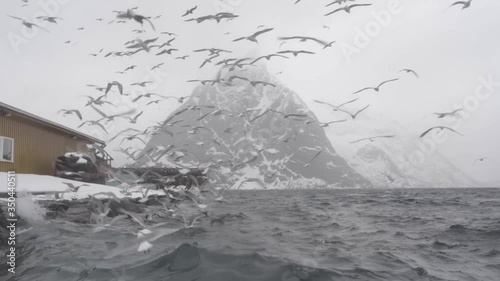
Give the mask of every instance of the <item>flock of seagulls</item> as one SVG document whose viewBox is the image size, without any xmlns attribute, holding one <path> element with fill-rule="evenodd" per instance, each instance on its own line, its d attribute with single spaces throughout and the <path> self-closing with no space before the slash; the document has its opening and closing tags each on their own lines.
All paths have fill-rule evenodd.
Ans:
<svg viewBox="0 0 500 281">
<path fill-rule="evenodd" d="M 130 96 L 131 102 L 138 103 L 145 101 L 145 106 L 154 106 L 164 101 L 172 99 L 182 104 L 189 97 L 162 96 L 156 93 L 148 93 L 132 96 L 129 92 L 130 87 L 146 87 L 154 81 L 140 81 L 127 85 L 120 81 L 114 80 L 100 86 L 90 84 L 86 85 L 100 94 L 96 96 L 86 95 L 87 101 L 84 107 L 89 107 L 101 117 L 96 120 L 84 120 L 79 109 L 62 109 L 58 112 L 63 115 L 76 115 L 81 122 L 79 128 L 85 125 L 96 126 L 108 133 L 105 125 L 119 118 L 127 121 L 131 126 L 136 124 L 147 109 L 143 108 L 139 113 L 134 110 L 111 115 L 104 112 L 102 106 L 116 106 L 108 100 L 110 95 Z M 336 40 L 325 40 L 309 36 L 293 35 L 275 37 L 279 43 L 278 51 L 255 58 L 249 57 L 234 57 L 231 50 L 220 49 L 215 47 L 191 50 L 192 54 L 206 54 L 201 63 L 199 69 L 209 65 L 220 66 L 231 71 L 253 66 L 262 60 L 269 61 L 276 59 L 291 59 L 301 55 L 315 55 L 317 51 L 308 49 L 294 49 L 280 50 L 283 45 L 289 46 L 289 42 L 312 43 L 322 49 L 331 48 Z M 132 128 L 121 131 L 110 139 L 110 142 L 122 136 L 121 143 L 137 140 L 145 145 L 147 136 L 159 134 L 174 137 L 174 133 L 167 127 L 182 126 L 188 134 L 197 134 L 211 129 L 193 124 L 183 125 L 182 113 L 187 111 L 210 110 L 198 120 L 200 121 L 208 115 L 219 116 L 229 116 L 237 118 L 245 118 L 252 110 L 241 112 L 228 112 L 210 105 L 196 105 L 177 112 L 169 120 L 151 126 L 142 131 Z M 175 47 L 179 34 L 162 30 L 157 37 L 145 39 L 137 38 L 124 42 L 122 50 L 101 50 L 88 54 L 93 57 L 132 57 L 140 52 L 151 53 L 155 49 L 154 56 L 171 56 L 176 52 L 182 52 L 181 56 L 177 54 L 173 59 L 185 61 L 192 58 L 190 53 Z M 146 153 L 141 149 L 131 152 L 130 148 L 118 150 L 134 160 L 146 157 L 156 163 L 160 163 L 160 158 L 166 156 L 180 165 L 179 161 L 190 152 L 185 149 L 170 145 L 166 147 L 156 147 Z M 107 24 L 118 24 L 132 21 L 142 28 L 131 30 L 136 36 L 146 33 L 145 26 L 153 32 L 157 30 L 154 21 L 163 15 L 147 16 L 137 13 L 138 6 L 124 11 L 113 11 L 115 17 Z M 198 16 L 198 6 L 194 6 L 178 16 L 186 22 L 198 24 L 237 20 L 239 15 L 227 12 Z M 264 81 L 253 80 L 240 75 L 232 75 L 226 79 L 219 77 L 215 79 L 190 79 L 187 83 L 199 83 L 203 85 L 217 85 L 231 86 L 238 80 L 247 83 L 253 87 L 276 87 L 277 85 Z M 340 5 L 323 16 L 330 16 L 342 12 L 349 13 L 373 5 L 368 3 L 355 3 L 355 0 L 335 0 L 325 6 Z M 258 44 L 265 38 L 269 38 L 271 33 L 275 32 L 275 28 L 259 25 L 253 34 L 238 37 L 231 40 L 238 45 L 246 41 Z M 371 106 L 365 105 L 354 111 L 347 110 L 345 106 L 357 103 L 362 98 L 356 98 L 338 105 L 333 105 L 323 101 L 314 101 L 331 107 L 334 112 L 342 113 L 354 120 Z M 284 112 L 270 109 L 251 119 L 244 119 L 250 123 L 267 114 L 278 114 L 284 119 L 302 120 L 308 125 L 316 122 L 308 119 L 309 114 Z M 378 85 L 362 88 L 352 94 L 356 95 L 370 91 L 379 92 L 400 80 L 398 77 L 380 82 Z M 16 16 L 8 15 L 28 28 L 38 28 L 50 33 L 50 31 L 39 25 Z M 395 135 L 369 136 L 352 142 L 352 144 L 368 141 L 372 142 L 379 139 L 395 139 Z M 258 155 L 240 163 L 230 163 L 231 170 L 236 171 L 255 161 Z M 53 24 L 65 23 L 64 19 L 59 17 L 40 16 L 36 19 Z M 420 135 L 421 139 L 434 130 L 447 130 L 462 135 L 453 129 L 443 126 L 437 126 L 428 129 Z M 347 122 L 347 118 L 322 123 L 318 122 L 319 126 L 325 128 L 337 123 Z M 451 6 L 462 5 L 462 9 L 470 8 L 472 0 L 455 2 Z M 447 113 L 434 113 L 440 118 L 456 116 L 460 109 Z M 115 70 L 119 74 L 125 74 L 136 69 L 138 65 L 131 65 L 122 70 Z M 321 155 L 322 151 L 317 151 L 303 167 L 309 167 L 314 160 Z M 406 68 L 399 71 L 420 78 L 419 74 L 414 70 Z M 162 68 L 166 62 L 160 62 L 147 68 L 153 70 Z M 256 182 L 263 185 L 259 180 L 250 178 L 240 183 L 240 187 L 245 182 Z M 79 186 L 65 183 L 71 190 L 78 191 Z M 219 140 L 211 138 L 211 142 L 221 145 Z M 224 132 L 230 133 L 234 128 L 227 128 Z M 85 27 L 80 27 L 76 30 L 84 31 Z M 102 22 L 104 18 L 97 18 L 96 21 Z M 476 162 L 485 160 L 487 158 L 479 158 Z M 299 4 L 302 0 L 297 0 L 294 4 Z M 191 226 L 198 220 L 193 219 Z M 232 35 L 231 31 L 224 35 Z M 254 149 L 259 152 L 264 149 Z M 322 28 L 329 29 L 328 25 Z M 289 141 L 288 137 L 283 142 Z"/>
</svg>

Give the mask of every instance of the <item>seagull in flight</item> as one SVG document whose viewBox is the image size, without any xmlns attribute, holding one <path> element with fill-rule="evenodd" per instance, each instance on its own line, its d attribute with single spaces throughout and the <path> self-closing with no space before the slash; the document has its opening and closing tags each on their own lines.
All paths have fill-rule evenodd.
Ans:
<svg viewBox="0 0 500 281">
<path fill-rule="evenodd" d="M 188 15 L 193 14 L 193 13 L 197 8 L 197 6 L 196 6 L 192 8 L 187 10 L 182 16 L 183 17 L 187 16 Z"/>
<path fill-rule="evenodd" d="M 105 94 L 107 94 L 113 86 L 116 86 L 119 90 L 120 94 L 123 95 L 123 88 L 122 84 L 116 81 L 111 81 L 113 82 L 109 82 L 106 89 Z"/>
<path fill-rule="evenodd" d="M 55 20 L 63 20 L 62 18 L 56 17 L 43 16 L 39 16 L 38 18 L 37 16 L 37 19 L 41 19 L 45 21 L 57 24 L 57 21 Z"/>
<path fill-rule="evenodd" d="M 329 126 L 330 124 L 339 123 L 346 122 L 347 120 L 348 119 L 344 119 L 340 120 L 332 121 L 324 123 L 320 123 L 319 126 L 324 128 Z"/>
<path fill-rule="evenodd" d="M 462 10 L 463 10 L 470 7 L 472 0 L 467 0 L 469 1 L 458 1 L 452 4 L 450 7 L 457 5 L 464 5 L 462 6 Z"/>
<path fill-rule="evenodd" d="M 420 138 L 422 138 L 430 132 L 434 130 L 438 130 L 440 131 L 445 130 L 445 129 L 453 132 L 459 135 L 463 136 L 462 134 L 458 132 L 451 128 L 443 126 L 435 126 L 437 127 L 433 127 L 427 130 L 420 135 Z"/>
<path fill-rule="evenodd" d="M 308 163 L 303 166 L 305 167 L 309 167 L 315 158 L 316 159 L 323 151 L 321 150 L 317 152 Z"/>
<path fill-rule="evenodd" d="M 328 7 L 335 4 L 342 4 L 344 2 L 349 2 L 347 1 L 353 2 L 356 0 L 336 0 L 324 6 L 327 7 Z"/>
<path fill-rule="evenodd" d="M 456 116 L 459 111 L 463 111 L 463 109 L 461 108 L 459 109 L 457 109 L 451 112 L 443 113 L 433 113 L 439 117 L 436 118 L 444 118 L 448 116 Z"/>
<path fill-rule="evenodd" d="M 372 137 L 364 138 L 351 142 L 351 144 L 357 143 L 362 141 L 369 140 L 370 142 L 374 142 L 375 139 L 382 138 L 393 138 L 396 136 L 394 135 L 384 135 L 380 136 L 376 136 Z"/>
<path fill-rule="evenodd" d="M 344 11 L 348 13 L 350 13 L 352 8 L 357 7 L 367 6 L 371 6 L 373 4 L 352 4 L 354 5 L 347 6 L 340 8 L 337 9 L 333 11 L 326 14 L 324 15 L 327 16 L 328 16 L 340 11 Z"/>
<path fill-rule="evenodd" d="M 271 55 L 262 56 L 257 58 L 249 64 L 251 65 L 262 59 L 266 59 L 269 62 L 272 57 L 276 57 L 287 58 L 287 59 L 289 58 L 283 55 L 275 54 L 269 54 Z"/>
<path fill-rule="evenodd" d="M 103 125 L 96 121 L 86 121 L 84 122 L 80 125 L 77 127 L 79 128 L 86 124 L 97 126 L 98 126 L 107 134 L 109 134 Z"/>
<path fill-rule="evenodd" d="M 275 29 L 273 28 L 269 28 L 265 29 L 258 31 L 251 35 L 247 37 L 241 37 L 234 40 L 232 41 L 235 42 L 240 41 L 245 39 L 253 42 L 258 43 L 257 38 L 257 36 L 271 31 Z"/>
<path fill-rule="evenodd" d="M 476 159 L 473 165 L 474 166 L 475 166 L 477 162 L 484 162 L 482 161 L 489 159 L 485 157 L 481 158 Z"/>
<path fill-rule="evenodd" d="M 118 12 L 117 17 L 117 18 L 126 19 L 134 19 L 134 20 L 142 25 L 144 20 L 148 21 L 153 29 L 154 30 L 156 30 L 152 22 L 147 17 L 137 14 L 130 9 L 129 9 L 125 12 Z"/>
<path fill-rule="evenodd" d="M 299 42 L 303 42 L 312 41 L 317 43 L 321 45 L 325 48 L 328 46 L 332 47 L 330 46 L 336 41 L 329 43 L 312 37 L 300 36 L 293 36 L 289 37 L 278 37 L 278 40 L 284 41 L 291 40 L 299 40 Z"/>
<path fill-rule="evenodd" d="M 91 185 L 85 184 L 81 184 L 83 185 L 76 186 L 72 183 L 66 182 L 61 182 L 66 185 L 67 185 L 72 192 L 77 192 L 79 189 L 80 188 L 84 186 L 89 186 Z"/>
<path fill-rule="evenodd" d="M 419 76 L 414 70 L 410 69 L 403 69 L 398 72 L 401 72 L 412 73 L 414 75 L 418 78 L 420 78 Z"/>
<path fill-rule="evenodd" d="M 158 56 L 165 54 L 171 55 L 173 51 L 178 51 L 178 49 L 177 49 L 171 48 L 173 49 L 165 49 L 155 55 Z"/>
<path fill-rule="evenodd" d="M 332 107 L 333 111 L 338 111 L 340 107 L 341 107 L 348 104 L 352 103 L 360 99 L 358 98 L 351 100 L 343 103 L 337 106 L 333 105 L 332 104 L 317 100 L 312 100 L 315 102 L 321 104 L 327 105 L 331 107 Z"/>
<path fill-rule="evenodd" d="M 296 57 L 300 54 L 316 54 L 313 52 L 302 50 L 297 51 L 291 50 L 286 50 L 284 51 L 279 51 L 278 54 L 293 54 L 295 58 Z"/>
<path fill-rule="evenodd" d="M 138 123 L 137 122 L 138 117 L 142 115 L 143 113 L 143 111 L 142 111 L 134 117 L 133 118 L 129 117 L 126 117 L 129 119 L 130 123 L 134 124 Z"/>
<path fill-rule="evenodd" d="M 394 78 L 396 79 L 392 79 L 381 82 L 378 86 L 374 87 L 367 87 L 353 93 L 353 94 L 357 94 L 366 90 L 370 90 L 370 89 L 375 91 L 378 92 L 380 91 L 380 87 L 385 84 L 399 80 L 399 78 Z"/>
<path fill-rule="evenodd" d="M 354 114 L 351 113 L 345 110 L 338 108 L 336 109 L 339 111 L 349 114 L 353 120 L 356 119 L 357 115 L 367 109 L 370 105 L 367 105 L 367 106 L 361 109 Z"/>
<path fill-rule="evenodd" d="M 130 85 L 133 86 L 137 86 L 146 87 L 147 84 L 155 83 L 152 81 L 144 81 L 142 82 L 137 82 Z"/>
<path fill-rule="evenodd" d="M 37 27 L 47 32 L 49 32 L 48 30 L 34 23 L 30 22 L 18 17 L 16 17 L 9 15 L 9 17 L 22 21 L 22 24 L 27 27 L 31 29 L 33 28 L 33 26 Z"/>
<path fill-rule="evenodd" d="M 71 109 L 73 110 L 71 110 L 62 109 L 57 112 L 59 113 L 63 112 L 63 116 L 69 115 L 76 114 L 80 120 L 82 120 L 82 116 L 79 110 Z"/>
</svg>

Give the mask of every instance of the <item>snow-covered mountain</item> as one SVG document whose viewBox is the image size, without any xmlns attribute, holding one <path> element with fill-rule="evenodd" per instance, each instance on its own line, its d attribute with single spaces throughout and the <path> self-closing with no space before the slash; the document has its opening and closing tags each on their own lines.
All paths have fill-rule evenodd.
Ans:
<svg viewBox="0 0 500 281">
<path fill-rule="evenodd" d="M 347 160 L 350 166 L 370 181 L 376 187 L 474 187 L 480 185 L 464 173 L 439 152 L 439 146 L 428 139 L 420 139 L 415 135 L 410 133 L 396 121 L 387 119 L 381 115 L 377 116 L 367 110 L 353 122 L 340 123 L 327 129 L 327 135 L 341 156 Z M 372 142 L 368 140 L 352 144 L 351 142 L 360 139 L 378 135 L 395 135 L 395 138 L 383 139 L 377 139 Z"/>
<path fill-rule="evenodd" d="M 144 151 L 159 151 L 155 154 L 166 161 L 178 163 L 211 166 L 211 177 L 219 181 L 236 182 L 233 188 L 244 188 L 257 185 L 248 183 L 262 182 L 275 188 L 312 187 L 371 187 L 371 183 L 358 173 L 335 151 L 325 133 L 324 129 L 320 127 L 314 114 L 294 92 L 279 84 L 262 66 L 241 69 L 229 70 L 223 69 L 217 74 L 217 79 L 221 78 L 227 83 L 216 83 L 208 82 L 195 88 L 189 100 L 171 114 L 163 124 L 163 133 L 152 136 Z M 252 83 L 249 81 L 258 81 L 275 84 Z"/>
</svg>

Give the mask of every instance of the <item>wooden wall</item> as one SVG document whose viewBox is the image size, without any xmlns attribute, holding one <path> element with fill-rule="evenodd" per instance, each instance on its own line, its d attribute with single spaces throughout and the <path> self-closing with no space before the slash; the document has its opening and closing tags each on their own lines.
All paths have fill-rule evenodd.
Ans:
<svg viewBox="0 0 500 281">
<path fill-rule="evenodd" d="M 80 139 L 73 139 L 73 135 L 63 132 L 51 127 L 16 114 L 14 113 L 10 116 L 0 116 L 0 135 L 14 139 L 14 163 L 0 161 L 0 172 L 15 171 L 18 173 L 25 173 L 47 175 L 54 175 L 54 164 L 57 157 L 63 155 L 67 152 L 78 151 L 85 151 L 86 145 L 92 142 Z"/>
</svg>

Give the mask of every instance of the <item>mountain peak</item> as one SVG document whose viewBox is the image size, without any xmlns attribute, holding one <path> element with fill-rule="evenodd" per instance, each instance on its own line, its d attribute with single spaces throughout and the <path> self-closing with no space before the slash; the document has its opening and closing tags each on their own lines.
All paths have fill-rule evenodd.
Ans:
<svg viewBox="0 0 500 281">
<path fill-rule="evenodd" d="M 200 164 L 209 162 L 220 168 L 213 176 L 232 183 L 237 178 L 257 178 L 268 185 L 275 186 L 291 186 L 293 181 L 312 182 L 316 185 L 343 187 L 367 187 L 371 184 L 356 172 L 337 154 L 314 115 L 296 93 L 278 83 L 274 77 L 268 73 L 264 65 L 257 65 L 252 67 L 228 69 L 223 68 L 219 72 L 219 81 L 196 87 L 190 99 L 177 110 L 168 117 L 170 124 L 178 120 L 176 124 L 167 128 L 175 136 L 161 135 L 154 136 L 145 149 L 150 149 L 160 145 L 172 145 L 190 154 L 173 153 L 165 157 L 180 161 Z"/>
</svg>

